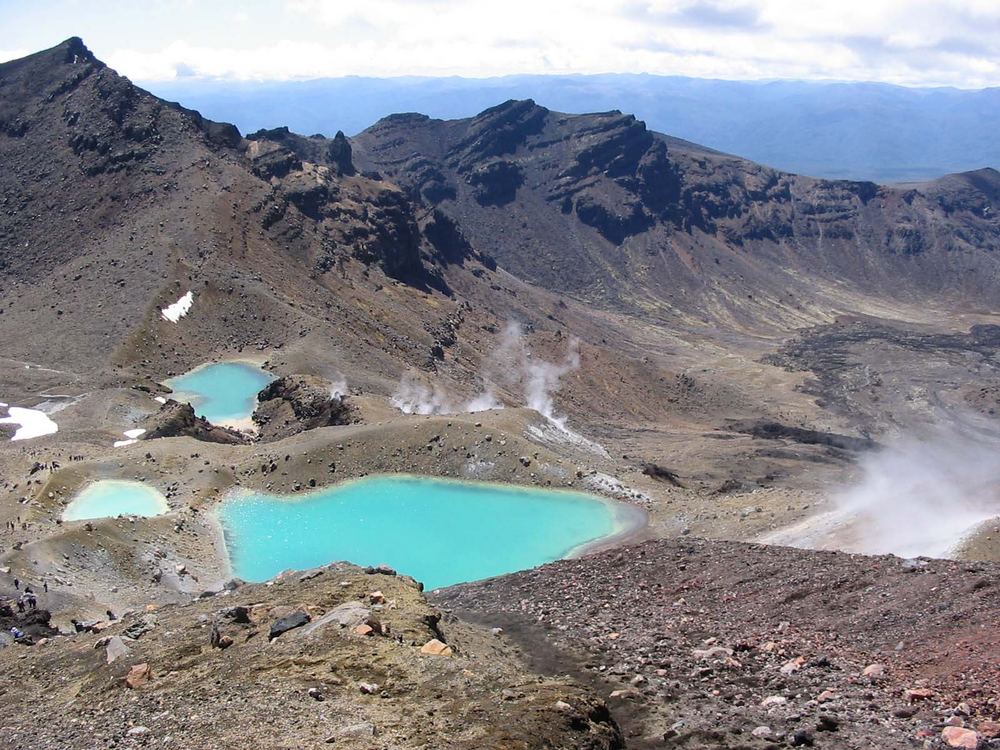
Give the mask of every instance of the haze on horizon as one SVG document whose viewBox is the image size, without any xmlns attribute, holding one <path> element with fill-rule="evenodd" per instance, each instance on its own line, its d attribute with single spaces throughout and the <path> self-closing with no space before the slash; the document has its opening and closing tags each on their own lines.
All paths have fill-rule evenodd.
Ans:
<svg viewBox="0 0 1000 750">
<path fill-rule="evenodd" d="M 1000 6 L 992 0 L 923 1 L 857 0 L 808 4 L 790 0 L 570 0 L 492 2 L 447 0 L 301 0 L 195 3 L 188 0 L 155 0 L 139 5 L 118 0 L 99 3 L 65 0 L 29 5 L 11 0 L 0 0 L 0 61 L 52 46 L 68 36 L 79 36 L 108 64 L 139 83 L 194 78 L 237 80 L 282 80 L 350 76 L 451 76 L 486 77 L 519 74 L 638 73 L 746 80 L 777 79 L 874 81 L 912 86 L 986 87 L 1000 85 Z"/>
</svg>

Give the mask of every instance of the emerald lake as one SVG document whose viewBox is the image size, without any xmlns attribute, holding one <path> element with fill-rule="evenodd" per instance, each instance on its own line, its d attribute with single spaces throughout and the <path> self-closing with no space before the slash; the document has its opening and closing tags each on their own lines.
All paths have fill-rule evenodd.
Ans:
<svg viewBox="0 0 1000 750">
<path fill-rule="evenodd" d="M 638 525 L 641 512 L 583 493 L 456 481 L 406 475 L 388 475 L 362 479 L 291 497 L 242 492 L 225 499 L 217 510 L 234 575 L 252 582 L 267 580 L 285 569 L 304 569 L 342 560 L 361 565 L 385 564 L 424 583 L 428 590 L 525 569 L 568 556 L 586 545 Z"/>
<path fill-rule="evenodd" d="M 62 515 L 63 521 L 72 521 L 129 515 L 150 517 L 169 512 L 169 506 L 164 496 L 157 490 L 139 482 L 115 480 L 100 480 L 87 485 L 65 508 Z"/>
<path fill-rule="evenodd" d="M 178 401 L 191 403 L 196 414 L 214 424 L 239 427 L 246 426 L 257 404 L 256 398 L 259 391 L 274 379 L 273 375 L 250 363 L 234 361 L 204 365 L 163 382 L 174 392 L 171 397 Z"/>
</svg>

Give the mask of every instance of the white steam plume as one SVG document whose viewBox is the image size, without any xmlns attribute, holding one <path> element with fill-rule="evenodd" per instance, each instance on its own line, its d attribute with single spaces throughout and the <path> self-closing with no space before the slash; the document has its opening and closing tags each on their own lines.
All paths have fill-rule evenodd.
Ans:
<svg viewBox="0 0 1000 750">
<path fill-rule="evenodd" d="M 905 557 L 923 556 L 938 557 L 948 556 L 981 523 L 1000 514 L 1000 440 L 995 436 L 951 426 L 940 427 L 924 437 L 904 437 L 882 451 L 870 453 L 861 460 L 861 481 L 833 496 L 834 509 L 769 535 L 764 541 L 810 548 L 832 549 L 871 554 L 891 553 Z"/>
<path fill-rule="evenodd" d="M 548 420 L 562 429 L 566 429 L 566 418 L 555 414 L 553 395 L 559 389 L 560 379 L 580 366 L 579 343 L 574 337 L 569 340 L 567 355 L 561 363 L 548 362 L 535 358 L 526 345 L 520 324 L 512 321 L 507 324 L 499 346 L 487 364 L 487 371 L 492 375 L 491 379 L 504 384 L 512 390 L 521 390 L 526 405 L 537 411 Z"/>
<path fill-rule="evenodd" d="M 331 379 L 330 394 L 331 400 L 337 399 L 341 399 L 349 394 L 347 381 L 345 377 L 339 373 L 335 373 Z"/>
<path fill-rule="evenodd" d="M 491 388 L 485 390 L 465 403 L 455 403 L 446 391 L 438 384 L 429 385 L 422 381 L 413 371 L 404 374 L 390 402 L 404 413 L 409 414 L 433 415 L 483 411 L 503 407 L 496 398 Z"/>
<path fill-rule="evenodd" d="M 518 323 L 509 321 L 494 352 L 483 363 L 481 375 L 485 385 L 482 391 L 466 402 L 456 402 L 439 383 L 428 384 L 412 371 L 404 374 L 391 400 L 396 407 L 407 414 L 450 414 L 462 412 L 475 412 L 504 407 L 496 395 L 499 384 L 511 392 L 520 392 L 527 406 L 537 411 L 562 432 L 575 437 L 580 437 L 566 426 L 566 417 L 555 414 L 553 397 L 563 377 L 580 366 L 579 343 L 575 338 L 569 340 L 567 355 L 562 362 L 552 363 L 535 358 L 526 345 L 521 327 Z"/>
</svg>

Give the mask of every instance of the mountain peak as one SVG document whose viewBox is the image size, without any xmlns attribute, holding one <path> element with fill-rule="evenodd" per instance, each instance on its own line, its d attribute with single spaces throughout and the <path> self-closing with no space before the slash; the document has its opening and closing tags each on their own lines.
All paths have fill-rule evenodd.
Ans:
<svg viewBox="0 0 1000 750">
<path fill-rule="evenodd" d="M 32 70 L 32 75 L 36 76 L 44 69 L 59 69 L 67 65 L 89 64 L 101 68 L 105 67 L 104 63 L 97 59 L 80 37 L 73 36 L 67 39 L 57 45 L 21 58 L 0 64 L 0 75 L 5 77 L 19 70 Z"/>
<path fill-rule="evenodd" d="M 89 62 L 99 62 L 80 37 L 74 36 L 67 39 L 55 47 L 54 50 L 63 50 L 66 54 L 68 63 L 78 62 L 82 60 Z"/>
<path fill-rule="evenodd" d="M 515 113 L 522 115 L 525 113 L 536 111 L 549 112 L 546 108 L 539 105 L 531 98 L 525 99 L 510 99 L 484 110 L 477 115 L 472 119 L 479 119 L 485 117 Z"/>
</svg>

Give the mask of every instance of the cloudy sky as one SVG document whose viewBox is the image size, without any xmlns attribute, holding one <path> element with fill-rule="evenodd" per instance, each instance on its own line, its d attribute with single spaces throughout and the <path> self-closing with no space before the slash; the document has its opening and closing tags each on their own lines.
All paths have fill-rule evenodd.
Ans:
<svg viewBox="0 0 1000 750">
<path fill-rule="evenodd" d="M 740 79 L 775 78 L 869 80 L 915 85 L 949 85 L 967 88 L 1000 85 L 1000 0 L 465 0 L 145 0 L 141 2 L 107 0 L 0 0 L 0 61 L 51 46 L 69 36 L 80 36 L 99 57 L 135 81 L 156 81 L 191 76 L 249 79 L 280 79 L 354 75 L 444 75 L 489 76 L 518 73 L 640 72 Z"/>
</svg>

